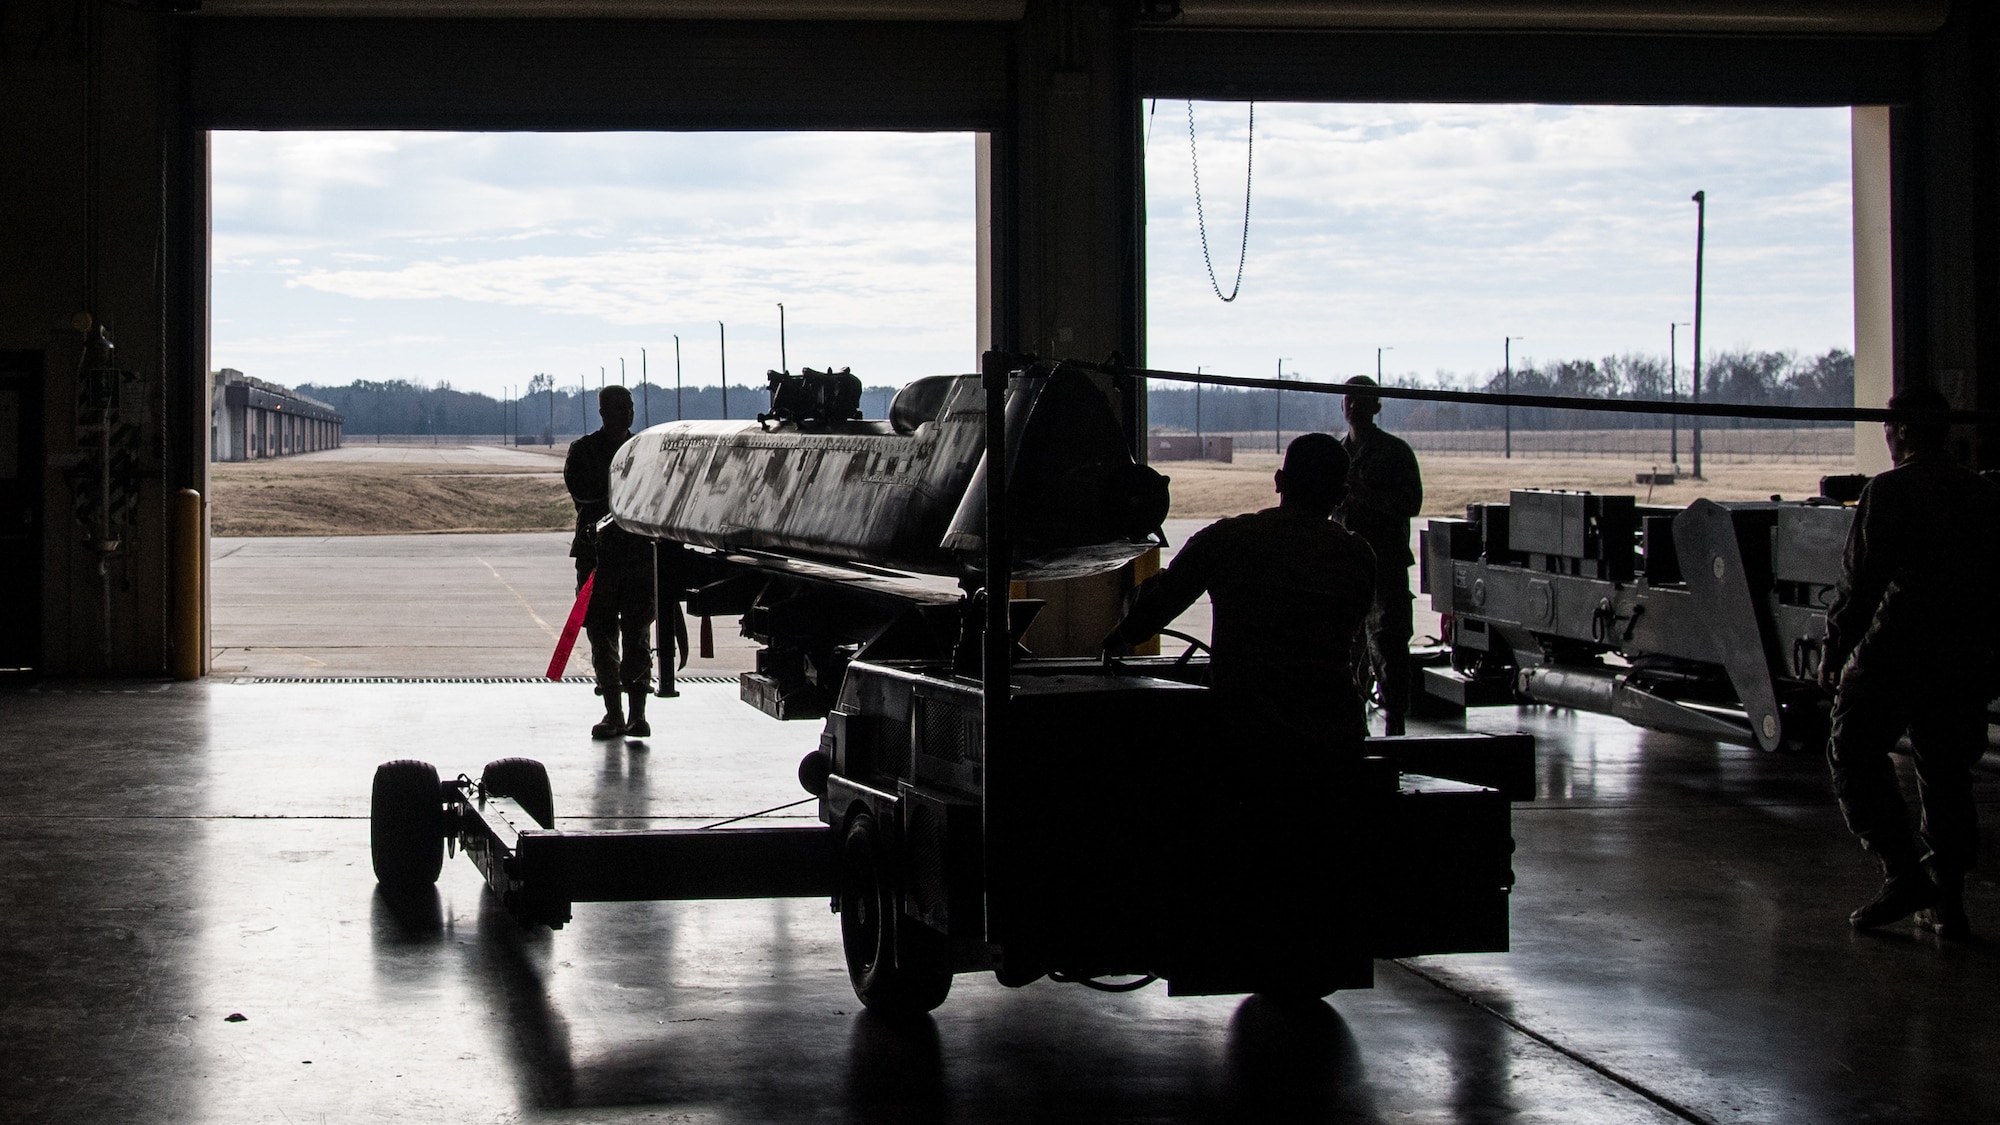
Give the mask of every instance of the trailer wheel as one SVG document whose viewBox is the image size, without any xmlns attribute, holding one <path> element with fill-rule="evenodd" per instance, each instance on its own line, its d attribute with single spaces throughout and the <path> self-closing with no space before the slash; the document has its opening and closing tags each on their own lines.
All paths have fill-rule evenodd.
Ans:
<svg viewBox="0 0 2000 1125">
<path fill-rule="evenodd" d="M 865 1007 L 886 1015 L 914 1016 L 933 1010 L 944 1001 L 951 987 L 951 973 L 943 967 L 938 938 L 929 930 L 901 919 L 887 849 L 873 815 L 861 814 L 853 818 L 844 837 L 840 862 L 841 924 L 843 945 L 853 989 Z"/>
<path fill-rule="evenodd" d="M 370 825 L 372 866 L 379 884 L 390 890 L 407 890 L 435 884 L 442 868 L 444 840 L 441 791 L 437 770 L 428 763 L 412 760 L 396 760 L 379 765 L 372 784 Z"/>
<path fill-rule="evenodd" d="M 489 796 L 499 796 L 514 799 L 543 829 L 552 829 L 554 825 L 552 790 L 544 764 L 532 759 L 512 757 L 488 762 L 482 771 L 481 788 Z"/>
</svg>

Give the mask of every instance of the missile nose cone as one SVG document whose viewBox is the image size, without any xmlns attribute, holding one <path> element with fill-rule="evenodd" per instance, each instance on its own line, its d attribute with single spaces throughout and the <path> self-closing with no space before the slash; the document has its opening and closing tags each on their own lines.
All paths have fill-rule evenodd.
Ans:
<svg viewBox="0 0 2000 1125">
<path fill-rule="evenodd" d="M 1141 539 L 1158 530 L 1166 518 L 1170 505 L 1170 478 L 1145 465 L 1131 463 L 1125 467 L 1125 480 L 1120 492 L 1118 510 L 1108 513 L 1110 524 L 1128 539 Z"/>
</svg>

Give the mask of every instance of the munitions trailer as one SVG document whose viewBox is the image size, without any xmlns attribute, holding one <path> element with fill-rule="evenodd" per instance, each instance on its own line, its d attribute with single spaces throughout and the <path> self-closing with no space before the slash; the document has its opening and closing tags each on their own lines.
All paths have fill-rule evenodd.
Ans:
<svg viewBox="0 0 2000 1125">
<path fill-rule="evenodd" d="M 869 1008 L 909 1014 L 937 1007 L 957 973 L 990 971 L 1009 986 L 1047 978 L 1118 989 L 1164 979 L 1173 994 L 1326 992 L 1369 985 L 1375 957 L 1507 949 L 1512 801 L 1533 799 L 1533 741 L 1523 734 L 1376 739 L 1342 791 L 1325 793 L 1316 823 L 1276 825 L 1279 814 L 1220 793 L 1284 792 L 1289 780 L 1206 685 L 1206 658 L 1034 659 L 1018 643 L 1036 604 L 985 595 L 1010 589 L 1012 561 L 1041 576 L 1107 569 L 1159 544 L 1166 483 L 1134 463 L 1081 370 L 991 356 L 984 375 L 913 384 L 886 424 L 813 417 L 737 426 L 677 422 L 634 436 L 614 466 L 613 514 L 626 529 L 655 537 L 663 608 L 738 615 L 761 646 L 757 670 L 742 676 L 742 698 L 777 718 L 825 721 L 798 774 L 821 820 L 817 826 L 573 832 L 559 827 L 548 775 L 538 762 L 506 758 L 447 781 L 422 761 L 386 762 L 374 776 L 371 837 L 376 877 L 390 890 L 434 883 L 448 841 L 464 852 L 523 925 L 565 926 L 579 901 L 825 896 L 837 912 L 854 991 Z M 1245 905 L 1245 878 L 1284 889 L 1282 909 Z M 990 448 L 1007 448 L 1009 472 L 986 471 Z M 956 593 L 915 571 L 958 579 Z M 799 506 L 816 495 L 838 511 Z"/>
<path fill-rule="evenodd" d="M 1841 575 L 1842 553 L 1854 509 L 1825 494 L 1805 501 L 1725 502 L 1698 500 L 1684 509 L 1640 505 L 1630 496 L 1525 489 L 1511 493 L 1508 504 L 1471 504 L 1464 519 L 1433 519 L 1423 534 L 1422 585 L 1444 622 L 1451 666 L 1427 668 L 1422 683 L 1430 695 L 1460 706 L 1525 700 L 1619 716 L 1637 725 L 1773 749 L 1814 743 L 1825 734 L 1827 700 L 1815 685 L 1826 635 L 1826 613 Z M 1822 490 L 1854 495 L 1851 478 L 1829 478 Z"/>
</svg>

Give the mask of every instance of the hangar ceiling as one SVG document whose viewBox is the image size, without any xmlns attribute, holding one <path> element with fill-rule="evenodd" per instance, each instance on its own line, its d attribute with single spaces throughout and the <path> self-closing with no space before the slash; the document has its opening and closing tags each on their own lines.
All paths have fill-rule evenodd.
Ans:
<svg viewBox="0 0 2000 1125">
<path fill-rule="evenodd" d="M 1910 0 L 1901 4 L 1876 0 L 1574 0 L 1501 0 L 1139 0 L 1133 7 L 1151 20 L 1189 27 L 1385 28 L 1482 30 L 1523 29 L 1646 32 L 1718 32 L 1774 34 L 1925 34 L 1936 30 L 1948 15 L 1948 0 Z M 197 0 L 201 13 L 221 16 L 328 15 L 387 17 L 642 18 L 763 20 L 970 20 L 1004 22 L 1021 19 L 1027 0 L 510 0 Z"/>
</svg>

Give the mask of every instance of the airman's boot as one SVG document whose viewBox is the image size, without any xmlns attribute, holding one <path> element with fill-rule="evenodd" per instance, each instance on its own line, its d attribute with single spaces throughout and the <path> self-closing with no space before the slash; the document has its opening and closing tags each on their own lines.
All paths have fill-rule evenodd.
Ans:
<svg viewBox="0 0 2000 1125">
<path fill-rule="evenodd" d="M 641 688 L 627 692 L 629 718 L 625 724 L 623 733 L 627 738 L 648 738 L 652 732 L 645 716 L 647 689 Z"/>
<path fill-rule="evenodd" d="M 591 738 L 600 740 L 618 738 L 626 732 L 626 725 L 617 690 L 613 688 L 604 692 L 605 706 L 605 718 L 591 728 Z"/>
<path fill-rule="evenodd" d="M 1912 854 L 1907 854 L 1903 848 L 1878 850 L 1885 876 L 1882 887 L 1875 898 L 1852 913 L 1849 920 L 1855 929 L 1871 929 L 1895 922 L 1921 910 L 1927 911 L 1938 902 L 1938 889 Z"/>
<path fill-rule="evenodd" d="M 1918 913 L 1918 924 L 1942 939 L 1952 941 L 1969 940 L 1972 935 L 1963 902 L 1964 873 L 1943 871 L 1933 863 L 1927 863 L 1931 880 L 1936 888 L 1936 902 Z"/>
</svg>

